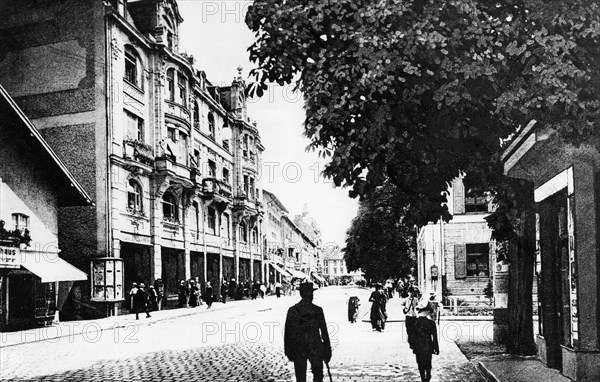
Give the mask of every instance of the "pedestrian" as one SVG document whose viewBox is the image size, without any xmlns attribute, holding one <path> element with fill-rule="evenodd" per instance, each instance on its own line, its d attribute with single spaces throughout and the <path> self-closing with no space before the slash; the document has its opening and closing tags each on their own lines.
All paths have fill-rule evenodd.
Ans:
<svg viewBox="0 0 600 382">
<path fill-rule="evenodd" d="M 200 281 L 199 282 L 199 277 L 195 277 L 194 279 L 197 289 L 198 287 L 197 296 L 197 301 L 199 306 L 203 305 L 201 292 L 202 290 L 202 285 Z"/>
<path fill-rule="evenodd" d="M 439 325 L 440 317 L 439 303 L 437 300 L 437 296 L 435 291 L 430 291 L 429 294 L 429 299 L 428 303 L 431 309 L 431 317 L 429 317 Z"/>
<path fill-rule="evenodd" d="M 277 298 L 279 298 L 281 297 L 281 293 L 282 287 L 281 283 L 277 282 L 275 284 L 275 291 Z"/>
<path fill-rule="evenodd" d="M 188 293 L 188 287 L 186 284 L 185 280 L 181 280 L 178 289 L 178 307 L 181 308 L 186 306 L 187 299 Z"/>
<path fill-rule="evenodd" d="M 403 312 L 405 315 L 405 323 L 407 335 L 407 340 L 410 348 L 413 349 L 413 337 L 414 325 L 416 321 L 417 317 L 416 307 L 417 307 L 419 300 L 418 295 L 418 289 L 410 287 L 407 292 L 408 294 L 404 305 Z"/>
<path fill-rule="evenodd" d="M 323 362 L 328 364 L 331 358 L 332 352 L 327 326 L 322 308 L 312 303 L 314 290 L 313 283 L 308 282 L 300 284 L 300 291 L 301 301 L 290 308 L 287 313 L 284 332 L 284 351 L 289 360 L 294 362 L 296 382 L 306 382 L 307 360 L 310 361 L 314 382 L 323 382 Z"/>
<path fill-rule="evenodd" d="M 220 294 L 221 292 L 221 299 L 222 303 L 226 304 L 226 299 L 228 292 L 228 286 L 226 281 L 224 279 L 221 286 Z"/>
<path fill-rule="evenodd" d="M 237 299 L 236 298 L 237 286 L 236 280 L 232 278 L 229 284 L 229 288 L 228 289 L 229 293 L 229 297 L 233 300 Z"/>
<path fill-rule="evenodd" d="M 382 289 L 382 284 L 378 283 L 375 286 L 375 291 L 372 292 L 369 298 L 369 302 L 373 302 L 372 303 L 370 314 L 370 319 L 373 330 L 376 330 L 380 332 L 385 329 L 385 323 L 387 319 L 386 306 L 387 298 L 385 293 Z"/>
<path fill-rule="evenodd" d="M 132 287 L 129 292 L 129 306 L 131 311 L 133 312 L 134 310 L 134 305 L 133 303 L 134 297 L 137 292 L 138 288 L 138 284 L 136 282 L 132 282 Z"/>
<path fill-rule="evenodd" d="M 146 312 L 146 316 L 147 318 L 151 317 L 149 313 L 148 304 L 148 296 L 146 292 L 144 283 L 140 283 L 136 293 L 135 294 L 133 300 L 134 311 L 136 315 L 136 320 L 139 320 L 139 312 Z"/>
<path fill-rule="evenodd" d="M 150 311 L 158 311 L 158 295 L 153 285 L 150 285 L 149 288 L 148 293 L 148 297 L 149 307 Z"/>
<path fill-rule="evenodd" d="M 355 323 L 358 317 L 358 311 L 360 303 L 358 302 L 360 301 L 358 297 L 357 296 L 353 296 L 349 298 L 348 305 L 348 318 L 351 323 Z"/>
<path fill-rule="evenodd" d="M 422 382 L 428 382 L 431 380 L 432 358 L 432 354 L 439 355 L 439 345 L 437 335 L 436 323 L 428 317 L 431 313 L 431 308 L 427 300 L 423 299 L 418 305 L 416 309 L 418 313 L 418 317 L 414 325 L 413 340 L 413 352 L 416 356 L 416 360 Z"/>
<path fill-rule="evenodd" d="M 193 308 L 197 306 L 198 306 L 199 287 L 198 286 L 194 280 L 190 280 L 190 289 L 188 305 Z"/>
<path fill-rule="evenodd" d="M 255 280 L 252 286 L 251 298 L 254 300 L 257 298 L 260 292 L 260 284 Z"/>
<path fill-rule="evenodd" d="M 205 289 L 204 298 L 205 301 L 207 305 L 207 309 L 210 309 L 212 305 L 213 299 L 213 289 L 210 281 L 207 281 Z"/>
<path fill-rule="evenodd" d="M 267 291 L 267 287 L 262 283 L 261 282 L 259 289 L 260 287 L 260 294 L 262 299 L 264 299 L 265 295 Z"/>
</svg>

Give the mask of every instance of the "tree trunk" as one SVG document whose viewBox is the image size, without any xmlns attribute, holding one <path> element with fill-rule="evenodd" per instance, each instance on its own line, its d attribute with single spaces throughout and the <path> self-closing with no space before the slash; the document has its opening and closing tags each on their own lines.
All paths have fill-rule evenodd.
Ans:
<svg viewBox="0 0 600 382">
<path fill-rule="evenodd" d="M 536 354 L 536 347 L 533 332 L 533 280 L 535 261 L 535 239 L 536 229 L 533 190 L 531 184 L 524 188 L 522 182 L 517 189 L 518 199 L 517 206 L 520 218 L 518 227 L 516 227 L 516 238 L 510 241 L 508 259 L 510 263 L 509 274 L 508 305 L 509 320 L 508 325 L 507 351 L 511 354 L 528 356 Z"/>
</svg>

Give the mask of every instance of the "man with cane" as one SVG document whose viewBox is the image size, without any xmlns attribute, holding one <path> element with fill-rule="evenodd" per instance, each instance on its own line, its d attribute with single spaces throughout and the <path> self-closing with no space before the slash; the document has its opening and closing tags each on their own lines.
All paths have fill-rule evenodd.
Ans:
<svg viewBox="0 0 600 382">
<path fill-rule="evenodd" d="M 322 308 L 312 303 L 314 290 L 312 282 L 301 283 L 299 288 L 301 301 L 295 305 L 289 308 L 286 319 L 284 337 L 284 351 L 289 360 L 294 362 L 296 382 L 306 382 L 307 359 L 310 363 L 314 382 L 323 382 L 323 362 L 328 365 L 332 352 L 327 327 Z"/>
</svg>

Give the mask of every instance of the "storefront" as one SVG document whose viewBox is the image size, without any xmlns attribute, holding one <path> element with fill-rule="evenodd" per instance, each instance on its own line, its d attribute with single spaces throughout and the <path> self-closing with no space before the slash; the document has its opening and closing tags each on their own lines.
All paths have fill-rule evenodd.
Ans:
<svg viewBox="0 0 600 382">
<path fill-rule="evenodd" d="M 145 283 L 147 286 L 153 280 L 153 257 L 151 251 L 151 246 L 121 242 L 120 253 L 123 260 L 124 282 L 125 290 L 129 291 L 133 283 Z M 122 308 L 129 310 L 131 309 L 131 298 L 125 298 Z"/>
<path fill-rule="evenodd" d="M 503 156 L 505 172 L 510 177 L 530 180 L 533 184 L 537 212 L 536 221 L 536 238 L 537 242 L 536 267 L 539 282 L 538 286 L 539 314 L 538 356 L 548 367 L 556 369 L 575 381 L 600 381 L 600 332 L 598 304 L 600 293 L 598 252 L 600 248 L 599 234 L 600 214 L 600 154 L 597 149 L 599 142 L 588 142 L 577 147 L 565 143 L 551 131 L 546 131 L 532 122 L 518 135 Z"/>
<path fill-rule="evenodd" d="M 58 257 L 58 253 L 42 252 L 21 249 L 15 246 L 8 246 L 4 242 L 0 249 L 0 331 L 19 330 L 29 328 L 48 325 L 54 320 L 57 313 L 62 307 L 66 300 L 68 291 L 73 281 L 87 280 L 87 275 Z M 60 288 L 60 284 L 65 284 Z"/>
<path fill-rule="evenodd" d="M 185 252 L 182 250 L 171 248 L 161 247 L 162 271 L 162 281 L 164 289 L 163 302 L 163 307 L 168 308 L 174 308 L 178 307 L 178 288 L 181 280 L 186 280 L 185 275 L 185 260 L 184 258 Z"/>
<path fill-rule="evenodd" d="M 0 85 L 0 330 L 19 330 L 47 324 L 55 318 L 56 312 L 61 310 L 70 292 L 73 281 L 87 280 L 87 275 L 59 257 L 60 249 L 52 243 L 58 243 L 58 211 L 60 207 L 89 206 L 93 204 L 87 194 L 44 140 L 41 135 L 4 89 Z"/>
</svg>

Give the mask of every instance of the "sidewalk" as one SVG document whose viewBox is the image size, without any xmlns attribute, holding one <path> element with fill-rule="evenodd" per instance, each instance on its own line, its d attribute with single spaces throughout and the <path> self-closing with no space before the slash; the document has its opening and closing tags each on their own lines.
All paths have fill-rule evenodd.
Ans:
<svg viewBox="0 0 600 382">
<path fill-rule="evenodd" d="M 482 359 L 476 365 L 478 370 L 488 382 L 528 382 L 533 381 L 556 382 L 572 382 L 572 380 L 564 376 L 558 371 L 547 367 L 538 360 L 532 357 L 519 357 L 507 355 L 501 355 Z"/>
<path fill-rule="evenodd" d="M 59 338 L 84 334 L 91 335 L 94 333 L 128 327 L 132 325 L 146 325 L 175 318 L 212 312 L 225 310 L 242 306 L 247 303 L 265 301 L 273 299 L 277 300 L 276 296 L 265 296 L 265 299 L 249 300 L 228 300 L 226 304 L 219 302 L 215 302 L 209 310 L 205 304 L 192 308 L 184 308 L 170 309 L 150 312 L 151 317 L 147 319 L 144 312 L 139 314 L 140 319 L 136 321 L 134 313 L 123 315 L 114 316 L 98 319 L 59 322 L 50 326 L 19 331 L 7 332 L 0 332 L 0 349 L 3 348 L 28 343 L 46 341 L 52 341 Z M 288 298 L 291 296 L 283 296 L 280 300 Z"/>
<path fill-rule="evenodd" d="M 403 312 L 403 306 L 397 297 L 388 300 L 386 307 L 386 313 L 388 314 L 388 318 L 386 322 L 390 323 L 393 322 L 405 322 L 405 316 Z M 442 315 L 440 317 L 440 321 L 493 321 L 493 316 L 464 316 Z M 364 322 L 370 322 L 370 308 L 371 304 L 367 300 L 363 304 L 363 312 L 366 312 L 362 320 Z"/>
</svg>

